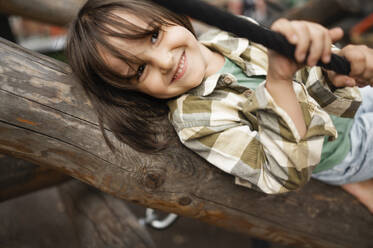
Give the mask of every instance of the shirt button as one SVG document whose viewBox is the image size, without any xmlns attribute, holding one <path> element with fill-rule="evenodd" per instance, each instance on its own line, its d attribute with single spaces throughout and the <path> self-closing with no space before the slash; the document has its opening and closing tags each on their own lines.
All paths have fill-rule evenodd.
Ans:
<svg viewBox="0 0 373 248">
<path fill-rule="evenodd" d="M 228 85 L 232 84 L 234 80 L 229 76 L 227 76 L 229 75 L 225 76 L 223 80 L 224 84 Z"/>
<path fill-rule="evenodd" d="M 248 89 L 244 91 L 243 94 L 243 95 L 247 97 L 251 96 L 252 92 L 252 90 L 250 89 Z"/>
</svg>

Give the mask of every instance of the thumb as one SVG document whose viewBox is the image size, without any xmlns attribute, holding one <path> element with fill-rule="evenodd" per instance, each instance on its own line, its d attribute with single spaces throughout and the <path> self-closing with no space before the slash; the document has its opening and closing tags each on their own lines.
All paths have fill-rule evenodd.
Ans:
<svg viewBox="0 0 373 248">
<path fill-rule="evenodd" d="M 353 78 L 343 75 L 335 75 L 334 77 L 330 78 L 334 86 L 339 87 L 352 87 L 356 85 L 356 80 Z"/>
<path fill-rule="evenodd" d="M 344 33 L 342 29 L 343 28 L 337 27 L 331 29 L 329 29 L 328 32 L 332 41 L 332 43 L 333 43 L 339 40 L 343 37 Z"/>
</svg>

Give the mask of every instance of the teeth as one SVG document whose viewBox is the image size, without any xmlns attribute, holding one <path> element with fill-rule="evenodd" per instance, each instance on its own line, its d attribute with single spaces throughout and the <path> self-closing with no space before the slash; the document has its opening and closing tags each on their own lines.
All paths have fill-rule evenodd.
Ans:
<svg viewBox="0 0 373 248">
<path fill-rule="evenodd" d="M 180 63 L 176 73 L 173 78 L 174 79 L 176 79 L 182 71 L 184 67 L 185 63 L 185 56 L 183 55 L 180 61 Z"/>
</svg>

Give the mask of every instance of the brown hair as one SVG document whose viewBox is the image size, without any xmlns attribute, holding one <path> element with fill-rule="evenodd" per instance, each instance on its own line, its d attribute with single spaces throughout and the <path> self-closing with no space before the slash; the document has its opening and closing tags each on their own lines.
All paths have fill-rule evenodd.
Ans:
<svg viewBox="0 0 373 248">
<path fill-rule="evenodd" d="M 105 133 L 104 124 L 110 129 L 118 140 L 127 144 L 138 151 L 147 152 L 158 152 L 167 146 L 167 139 L 164 134 L 167 130 L 162 130 L 159 121 L 163 119 L 168 112 L 166 100 L 155 98 L 133 90 L 128 80 L 108 66 L 100 55 L 98 47 L 103 48 L 114 56 L 126 62 L 140 61 L 110 44 L 107 38 L 111 36 L 127 39 L 142 39 L 154 33 L 154 29 L 167 25 L 181 25 L 194 33 L 192 26 L 187 18 L 176 14 L 162 7 L 144 0 L 88 0 L 79 12 L 77 17 L 71 25 L 67 43 L 67 54 L 70 65 L 91 101 L 98 115 L 99 124 L 106 142 L 114 152 L 114 147 Z M 141 18 L 149 23 L 151 30 L 139 27 L 114 14 L 113 11 L 125 11 Z"/>
</svg>

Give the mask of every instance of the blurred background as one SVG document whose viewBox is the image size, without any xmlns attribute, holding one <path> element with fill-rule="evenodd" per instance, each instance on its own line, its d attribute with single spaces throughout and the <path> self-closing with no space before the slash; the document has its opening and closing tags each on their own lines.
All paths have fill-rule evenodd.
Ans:
<svg viewBox="0 0 373 248">
<path fill-rule="evenodd" d="M 82 247 L 78 241 L 74 229 L 67 213 L 66 201 L 61 196 L 61 187 L 75 180 L 44 168 L 0 154 L 0 248 L 21 247 L 39 248 L 50 247 Z M 373 1 L 365 0 L 204 0 L 210 3 L 238 15 L 244 15 L 254 18 L 262 25 L 269 27 L 274 20 L 281 17 L 292 19 L 304 19 L 316 22 L 328 27 L 341 26 L 346 34 L 337 45 L 343 46 L 349 43 L 362 44 L 373 47 Z M 63 12 L 73 15 L 84 0 L 61 0 L 48 2 L 51 8 L 57 10 L 56 14 L 51 13 L 44 16 L 33 11 L 31 6 L 26 6 L 28 1 L 19 1 L 15 7 L 9 3 L 18 1 L 0 1 L 0 36 L 29 49 L 66 62 L 64 50 L 68 21 L 70 17 Z M 165 229 L 159 230 L 146 223 L 146 209 L 141 206 L 120 200 L 126 205 L 133 214 L 135 218 L 147 231 L 157 247 L 196 248 L 212 247 L 251 248 L 287 247 L 277 244 L 272 244 L 261 240 L 253 239 L 243 234 L 235 233 L 191 219 L 180 217 L 173 223 Z M 192 20 L 198 35 L 211 28 L 202 23 Z M 156 216 L 147 216 L 161 219 L 167 218 L 168 214 L 156 212 Z M 43 178 L 36 182 L 30 183 L 30 180 L 37 177 Z M 74 184 L 83 184 L 78 182 Z"/>
<path fill-rule="evenodd" d="M 345 36 L 341 44 L 354 43 L 362 43 L 372 46 L 373 39 L 371 37 L 373 30 L 373 14 L 371 15 L 373 8 L 373 2 L 368 0 L 330 0 L 326 1 L 322 0 L 204 0 L 211 4 L 227 10 L 235 14 L 248 16 L 253 18 L 263 25 L 269 27 L 273 21 L 281 17 L 292 19 L 304 19 L 317 22 L 327 27 L 341 26 L 345 32 Z M 66 30 L 65 25 L 51 25 L 45 22 L 39 22 L 37 16 L 33 19 L 29 17 L 12 15 L 8 16 L 5 10 L 1 15 L 2 36 L 32 50 L 48 54 L 54 54 L 63 51 L 65 40 Z M 198 34 L 204 33 L 209 27 L 196 21 L 192 20 Z M 85 0 L 75 0 L 81 2 Z M 33 16 L 29 12 L 28 16 Z"/>
</svg>

